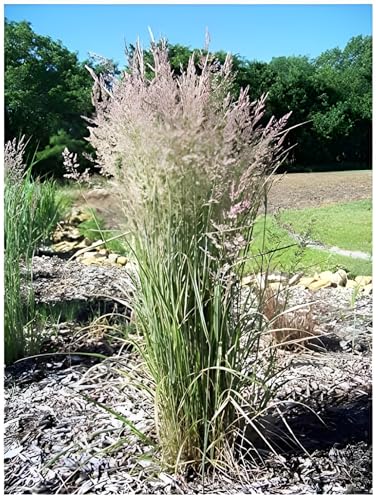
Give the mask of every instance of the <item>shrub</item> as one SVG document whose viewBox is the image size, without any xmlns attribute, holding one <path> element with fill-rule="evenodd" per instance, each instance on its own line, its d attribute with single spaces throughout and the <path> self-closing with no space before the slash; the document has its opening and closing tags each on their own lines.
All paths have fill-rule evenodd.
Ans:
<svg viewBox="0 0 376 500">
<path fill-rule="evenodd" d="M 33 180 L 31 176 L 31 168 L 27 169 L 23 162 L 23 157 L 25 150 L 25 141 L 21 139 L 8 142 L 5 147 L 4 163 L 5 167 L 4 211 L 5 227 L 5 337 L 5 359 L 6 365 L 26 355 L 34 352 L 37 347 L 37 339 L 35 335 L 35 323 L 36 313 L 34 299 L 31 287 L 32 274 L 31 261 L 34 251 L 40 242 L 48 237 L 49 233 L 57 221 L 59 214 L 55 199 L 55 183 L 47 181 L 43 183 L 38 180 Z"/>
<path fill-rule="evenodd" d="M 138 347 L 154 383 L 157 430 L 164 461 L 170 466 L 201 463 L 204 469 L 208 463 L 220 467 L 233 461 L 236 449 L 236 438 L 245 422 L 252 426 L 254 417 L 265 409 L 273 393 L 273 378 L 275 374 L 275 350 L 271 348 L 261 351 L 259 347 L 264 321 L 258 298 L 251 295 L 245 297 L 241 287 L 245 258 L 252 243 L 253 224 L 270 186 L 271 175 L 285 157 L 282 144 L 286 133 L 287 115 L 279 120 L 272 118 L 265 128 L 259 124 L 264 112 L 266 95 L 251 103 L 246 89 L 241 91 L 237 101 L 232 100 L 228 91 L 232 82 L 231 61 L 229 55 L 221 67 L 207 55 L 201 57 L 198 70 L 193 54 L 186 70 L 176 77 L 170 68 L 166 43 L 162 41 L 151 45 L 153 59 L 152 78 L 148 80 L 142 51 L 138 45 L 130 62 L 129 71 L 109 86 L 97 79 L 95 85 L 101 88 L 101 99 L 96 101 L 96 117 L 91 120 L 90 139 L 104 173 L 111 176 L 125 204 L 128 227 L 133 231 L 133 250 L 139 269 L 139 289 L 136 310 L 137 326 L 144 339 Z"/>
</svg>

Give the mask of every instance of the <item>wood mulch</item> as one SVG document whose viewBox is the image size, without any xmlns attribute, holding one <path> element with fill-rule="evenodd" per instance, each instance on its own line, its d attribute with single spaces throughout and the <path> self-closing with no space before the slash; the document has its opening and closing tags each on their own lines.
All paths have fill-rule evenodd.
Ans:
<svg viewBox="0 0 376 500">
<path fill-rule="evenodd" d="M 106 408 L 110 408 L 130 421 L 153 442 L 155 437 L 153 400 L 133 386 L 129 378 L 133 376 L 148 383 L 136 353 L 121 343 L 111 352 L 106 351 L 97 337 L 80 336 L 77 324 L 67 323 L 58 325 L 56 332 L 61 353 L 67 345 L 72 350 L 72 339 L 83 338 L 100 352 L 113 355 L 101 362 L 77 354 L 44 356 L 15 364 L 6 370 L 5 387 L 5 431 L 4 450 L 5 490 L 7 494 L 43 493 L 54 494 L 109 494 L 113 493 L 178 494 L 210 493 L 331 493 L 372 493 L 371 403 L 372 382 L 371 373 L 371 339 L 372 299 L 368 296 L 358 296 L 352 308 L 350 291 L 346 289 L 324 289 L 314 293 L 295 288 L 291 299 L 296 305 L 315 298 L 314 313 L 322 328 L 332 340 L 324 351 L 289 352 L 281 349 L 278 358 L 289 366 L 284 374 L 285 382 L 274 401 L 275 405 L 260 423 L 271 437 L 276 434 L 284 440 L 274 439 L 277 455 L 270 452 L 256 440 L 260 456 L 252 458 L 239 474 L 216 473 L 206 476 L 204 483 L 189 470 L 185 476 L 166 473 L 158 463 L 159 453 L 157 448 L 137 437 Z M 77 343 L 76 348 L 81 351 L 86 347 Z"/>
</svg>

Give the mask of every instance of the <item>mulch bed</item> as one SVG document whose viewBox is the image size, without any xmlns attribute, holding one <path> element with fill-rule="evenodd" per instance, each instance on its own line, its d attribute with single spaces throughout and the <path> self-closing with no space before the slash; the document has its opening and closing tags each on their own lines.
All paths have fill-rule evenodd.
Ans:
<svg viewBox="0 0 376 500">
<path fill-rule="evenodd" d="M 241 474 L 228 475 L 215 473 L 206 477 L 204 483 L 189 470 L 185 476 L 163 473 L 158 463 L 158 451 L 132 434 L 126 426 L 104 408 L 109 407 L 128 419 L 150 438 L 155 440 L 153 401 L 132 386 L 126 374 L 136 374 L 141 377 L 137 355 L 122 342 L 114 346 L 98 326 L 82 335 L 77 324 L 71 323 L 60 324 L 56 331 L 54 349 L 61 352 L 67 347 L 81 351 L 91 346 L 92 351 L 112 355 L 104 361 L 75 354 L 45 356 L 14 365 L 5 371 L 5 492 L 9 494 L 31 493 L 66 494 L 109 494 L 113 493 L 190 494 L 207 493 L 368 493 L 372 492 L 371 403 L 371 340 L 372 298 L 360 295 L 351 307 L 351 291 L 344 289 L 324 289 L 314 293 L 295 287 L 291 299 L 293 304 L 304 303 L 314 298 L 313 312 L 323 331 L 332 339 L 326 350 L 298 352 L 280 351 L 281 362 L 290 364 L 284 375 L 286 382 L 276 395 L 276 407 L 264 417 L 263 424 L 268 432 L 291 438 L 287 447 L 275 440 L 277 455 L 271 453 L 259 443 L 260 458 L 253 456 Z M 80 280 L 71 265 L 62 264 L 70 292 L 85 296 L 87 289 L 76 287 L 70 279 Z M 47 279 L 37 272 L 36 285 L 40 291 L 39 298 L 50 296 L 50 290 L 43 291 L 40 280 Z M 55 288 L 53 297 L 74 297 L 62 289 Z M 280 411 L 300 443 L 299 446 L 281 419 Z M 60 264 L 54 260 L 50 268 L 50 280 Z M 95 274 L 82 285 L 92 287 Z M 116 268 L 115 272 L 126 282 L 123 270 Z M 103 281 L 114 283 L 119 277 L 109 281 L 106 268 Z M 54 344 L 47 344 L 45 351 Z M 106 351 L 108 344 L 113 351 Z"/>
</svg>

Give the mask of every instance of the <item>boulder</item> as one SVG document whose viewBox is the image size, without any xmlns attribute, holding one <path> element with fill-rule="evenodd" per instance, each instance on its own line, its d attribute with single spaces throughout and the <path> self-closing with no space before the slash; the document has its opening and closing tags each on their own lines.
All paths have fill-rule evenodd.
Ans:
<svg viewBox="0 0 376 500">
<path fill-rule="evenodd" d="M 319 280 L 312 282 L 308 287 L 308 289 L 314 291 L 318 290 L 322 288 L 326 288 L 331 286 L 331 280 L 319 279 Z"/>
<path fill-rule="evenodd" d="M 52 246 L 53 251 L 57 252 L 58 253 L 68 253 L 75 249 L 77 244 L 77 242 L 76 241 L 70 242 L 66 241 L 62 241 L 53 245 Z"/>
<path fill-rule="evenodd" d="M 243 286 L 250 286 L 255 280 L 256 279 L 252 276 L 247 276 L 242 279 L 241 284 Z"/>
<path fill-rule="evenodd" d="M 338 269 L 333 275 L 335 279 L 338 286 L 346 286 L 347 279 L 347 275 L 346 271 L 342 269 Z"/>
<path fill-rule="evenodd" d="M 326 271 L 319 273 L 319 280 L 321 280 L 330 281 L 332 285 L 333 284 L 337 285 L 336 279 L 334 275 L 335 274 L 330 271 Z"/>
<path fill-rule="evenodd" d="M 85 257 L 81 259 L 80 258 L 80 263 L 86 265 L 106 265 L 106 262 L 108 262 L 105 256 L 97 256 L 97 253 L 96 256 Z"/>
<path fill-rule="evenodd" d="M 298 284 L 305 287 L 305 288 L 309 287 L 312 283 L 316 281 L 316 278 L 312 277 L 305 277 L 301 278 Z"/>
<path fill-rule="evenodd" d="M 128 260 L 126 257 L 122 256 L 121 256 L 117 258 L 116 263 L 117 263 L 123 266 L 127 264 Z"/>
<path fill-rule="evenodd" d="M 355 282 L 359 285 L 364 287 L 365 286 L 371 283 L 372 283 L 372 277 L 370 276 L 359 276 L 355 277 Z"/>
<path fill-rule="evenodd" d="M 112 263 L 116 263 L 117 260 L 120 256 L 118 254 L 114 253 L 110 253 L 108 256 L 108 260 Z"/>
<path fill-rule="evenodd" d="M 71 228 L 66 234 L 67 239 L 73 241 L 81 239 L 82 236 L 80 232 L 77 228 Z"/>
<path fill-rule="evenodd" d="M 369 284 L 364 286 L 363 291 L 362 289 L 362 293 L 366 294 L 367 295 L 371 295 L 373 292 L 373 287 L 372 283 Z"/>
</svg>

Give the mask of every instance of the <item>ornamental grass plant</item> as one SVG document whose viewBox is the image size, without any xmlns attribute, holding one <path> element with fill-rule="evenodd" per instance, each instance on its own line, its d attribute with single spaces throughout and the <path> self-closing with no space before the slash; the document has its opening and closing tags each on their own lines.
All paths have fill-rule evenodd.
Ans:
<svg viewBox="0 0 376 500">
<path fill-rule="evenodd" d="M 261 348 L 266 323 L 262 311 L 262 293 L 245 293 L 241 285 L 247 256 L 251 247 L 254 222 L 267 196 L 273 173 L 287 155 L 283 145 L 288 115 L 261 125 L 267 95 L 252 103 L 245 88 L 235 101 L 229 93 L 233 79 L 230 55 L 222 67 L 204 50 L 197 65 L 193 55 L 181 76 L 174 76 L 169 63 L 167 43 L 151 39 L 153 66 L 146 66 L 141 48 L 138 44 L 129 62 L 129 70 L 118 80 L 95 78 L 94 95 L 96 114 L 90 121 L 90 142 L 96 151 L 98 163 L 104 174 L 111 176 L 113 185 L 123 200 L 126 225 L 132 232 L 131 246 L 138 266 L 136 324 L 141 340 L 138 347 L 154 389 L 156 430 L 164 464 L 177 469 L 188 465 L 201 466 L 202 474 L 208 465 L 226 469 L 234 464 L 239 453 L 238 440 L 245 425 L 254 425 L 255 418 L 265 410 L 274 392 L 277 369 L 275 348 Z"/>
<path fill-rule="evenodd" d="M 42 182 L 38 179 L 34 180 L 31 174 L 31 167 L 27 168 L 24 162 L 25 149 L 26 145 L 23 138 L 19 140 L 10 141 L 5 145 L 4 160 L 5 171 L 4 194 L 5 250 L 4 269 L 5 294 L 4 343 L 5 361 L 7 365 L 27 355 L 37 353 L 38 343 L 37 313 L 33 294 L 31 287 L 32 275 L 32 257 L 37 246 L 48 237 L 50 232 L 58 220 L 59 212 L 55 196 L 56 189 L 53 181 Z"/>
</svg>

